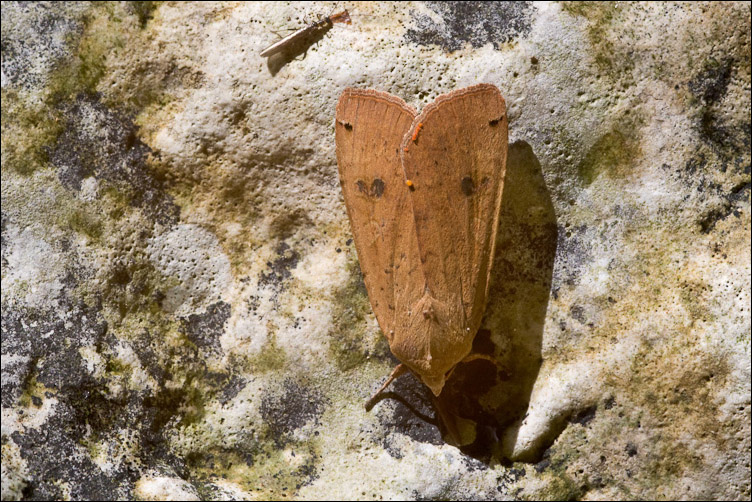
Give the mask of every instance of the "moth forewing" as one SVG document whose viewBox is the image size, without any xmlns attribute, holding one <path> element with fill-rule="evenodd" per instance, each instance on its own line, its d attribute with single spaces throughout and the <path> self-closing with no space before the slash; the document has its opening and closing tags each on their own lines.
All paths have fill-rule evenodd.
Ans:
<svg viewBox="0 0 752 502">
<path fill-rule="evenodd" d="M 401 154 L 406 177 L 412 180 L 415 188 L 410 195 L 416 226 L 420 256 L 423 263 L 428 288 L 436 299 L 462 305 L 466 321 L 465 330 L 472 338 L 479 327 L 485 308 L 500 208 L 508 141 L 505 103 L 497 88 L 488 84 L 481 84 L 440 96 L 415 119 L 403 142 Z M 418 140 L 413 142 L 411 133 L 420 129 Z M 403 147 L 411 143 L 407 152 Z"/>
<path fill-rule="evenodd" d="M 397 97 L 371 90 L 345 89 L 337 106 L 335 126 L 336 146 L 340 181 L 362 273 L 372 307 L 382 330 L 389 341 L 395 330 L 395 291 L 400 291 L 406 282 L 399 277 L 410 234 L 414 234 L 413 223 L 405 191 L 400 158 L 397 149 L 416 112 Z"/>
</svg>

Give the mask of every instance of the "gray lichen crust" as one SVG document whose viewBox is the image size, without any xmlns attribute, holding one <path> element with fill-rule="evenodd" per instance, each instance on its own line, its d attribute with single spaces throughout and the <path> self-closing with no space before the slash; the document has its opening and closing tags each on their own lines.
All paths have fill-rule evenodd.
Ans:
<svg viewBox="0 0 752 502">
<path fill-rule="evenodd" d="M 750 3 L 474 2 L 376 3 L 121 3 L 3 2 L 2 15 L 2 499 L 627 499 L 748 499 L 750 495 Z M 341 196 L 334 154 L 333 108 L 344 87 L 366 87 L 391 92 L 419 109 L 442 93 L 482 82 L 498 85 L 509 107 L 510 150 L 489 303 L 474 349 L 494 357 L 498 367 L 481 360 L 459 367 L 443 394 L 445 417 L 415 377 L 403 377 L 369 414 L 361 406 L 395 365 L 370 309 Z M 335 9 L 348 7 L 354 24 L 335 27 L 301 52 L 264 60 L 257 55 L 281 29 L 300 26 Z M 461 432 L 461 447 L 446 444 L 448 419 Z"/>
</svg>

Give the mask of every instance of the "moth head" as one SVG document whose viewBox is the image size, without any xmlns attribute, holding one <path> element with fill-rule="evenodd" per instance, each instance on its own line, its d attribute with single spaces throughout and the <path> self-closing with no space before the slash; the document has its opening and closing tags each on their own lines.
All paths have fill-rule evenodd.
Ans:
<svg viewBox="0 0 752 502">
<path fill-rule="evenodd" d="M 404 359 L 400 358 L 421 380 L 427 387 L 429 387 L 435 396 L 439 396 L 451 374 L 458 363 L 453 356 L 439 359 L 433 358 L 429 355 L 422 359 Z"/>
<path fill-rule="evenodd" d="M 441 392 L 446 382 L 446 375 L 421 375 L 421 379 L 425 385 L 429 387 L 435 396 L 438 396 Z"/>
</svg>

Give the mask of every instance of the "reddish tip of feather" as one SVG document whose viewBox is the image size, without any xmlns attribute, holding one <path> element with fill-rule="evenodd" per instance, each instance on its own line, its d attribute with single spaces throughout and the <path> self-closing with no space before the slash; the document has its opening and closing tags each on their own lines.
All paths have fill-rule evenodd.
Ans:
<svg viewBox="0 0 752 502">
<path fill-rule="evenodd" d="M 347 10 L 344 10 L 344 11 L 337 14 L 332 15 L 330 18 L 332 22 L 338 22 L 347 24 L 351 24 L 351 19 Z"/>
<path fill-rule="evenodd" d="M 423 125 L 422 123 L 418 123 L 417 127 L 412 136 L 412 140 L 414 143 L 417 139 L 419 133 Z"/>
</svg>

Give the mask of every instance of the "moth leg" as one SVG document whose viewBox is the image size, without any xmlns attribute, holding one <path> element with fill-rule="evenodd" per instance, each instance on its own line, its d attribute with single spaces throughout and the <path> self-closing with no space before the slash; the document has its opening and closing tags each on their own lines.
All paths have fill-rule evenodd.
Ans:
<svg viewBox="0 0 752 502">
<path fill-rule="evenodd" d="M 387 380 L 377 392 L 366 402 L 365 407 L 366 411 L 368 411 L 375 405 L 377 397 L 388 387 L 390 383 L 407 372 L 409 367 L 401 363 L 396 366 Z"/>
<path fill-rule="evenodd" d="M 479 353 L 472 353 L 464 358 L 447 372 L 445 376 L 445 381 L 449 380 L 449 379 L 459 364 L 465 363 L 480 359 L 489 361 L 494 364 L 498 369 L 498 362 L 491 356 Z"/>
<path fill-rule="evenodd" d="M 471 353 L 459 362 L 461 363 L 465 363 L 480 359 L 486 360 L 498 366 L 497 361 L 491 356 L 485 354 L 477 353 Z"/>
<path fill-rule="evenodd" d="M 452 414 L 447 411 L 442 403 L 441 397 L 432 396 L 431 397 L 433 401 L 434 407 L 437 413 L 440 423 L 443 424 L 447 432 L 449 443 L 458 446 L 462 445 L 461 438 L 461 434 L 455 420 L 453 418 Z"/>
</svg>

